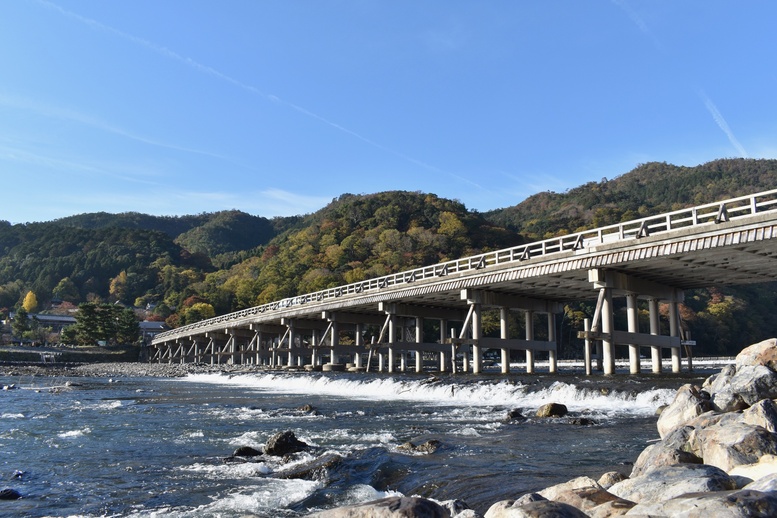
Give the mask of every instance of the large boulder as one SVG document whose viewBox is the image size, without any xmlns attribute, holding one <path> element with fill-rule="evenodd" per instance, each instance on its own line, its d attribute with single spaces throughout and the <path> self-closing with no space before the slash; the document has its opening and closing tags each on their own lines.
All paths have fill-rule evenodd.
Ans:
<svg viewBox="0 0 777 518">
<path fill-rule="evenodd" d="M 763 399 L 742 412 L 743 422 L 754 426 L 760 426 L 771 432 L 777 432 L 777 404 L 771 399 Z"/>
<path fill-rule="evenodd" d="M 750 425 L 738 420 L 721 420 L 720 422 L 704 428 L 698 428 L 691 434 L 690 441 L 692 450 L 701 457 L 704 463 L 729 471 L 739 465 L 757 463 L 761 457 L 768 454 L 772 455 L 777 454 L 777 434 L 770 432 L 763 427 Z"/>
<path fill-rule="evenodd" d="M 733 518 L 766 517 L 777 516 L 777 494 L 750 490 L 740 490 L 736 491 L 723 491 L 711 493 L 686 495 L 673 498 L 663 501 L 640 504 L 631 509 L 626 515 L 666 517 L 682 516 L 687 517 L 717 517 Z"/>
<path fill-rule="evenodd" d="M 752 366 L 761 365 L 777 371 L 777 338 L 772 338 L 749 346 L 742 350 L 736 357 L 736 368 L 738 369 L 744 366 Z"/>
<path fill-rule="evenodd" d="M 710 410 L 711 406 L 708 398 L 706 392 L 702 392 L 696 385 L 686 384 L 679 388 L 672 403 L 663 410 L 658 419 L 657 426 L 659 435 L 663 438 L 674 430 L 684 425 L 689 421 L 698 416 Z"/>
<path fill-rule="evenodd" d="M 277 433 L 270 438 L 265 445 L 264 451 L 265 455 L 280 456 L 296 453 L 303 451 L 309 447 L 307 444 L 299 440 L 291 430 Z"/>
<path fill-rule="evenodd" d="M 318 518 L 399 518 L 451 518 L 448 509 L 431 500 L 419 497 L 392 496 L 367 503 L 333 509 L 316 513 L 310 516 Z"/>
<path fill-rule="evenodd" d="M 627 479 L 610 487 L 609 492 L 623 499 L 642 504 L 649 504 L 665 500 L 688 493 L 731 490 L 736 489 L 736 484 L 728 474 L 719 468 L 713 466 L 693 464 L 678 464 L 680 465 L 659 467 L 640 476 Z"/>
<path fill-rule="evenodd" d="M 714 409 L 721 412 L 730 412 L 744 409 L 764 399 L 777 397 L 777 372 L 763 365 L 744 365 L 737 368 L 735 373 L 719 386 L 717 380 L 711 384 L 711 402 Z"/>
<path fill-rule="evenodd" d="M 588 518 L 588 515 L 582 511 L 568 504 L 553 501 L 541 500 L 518 505 L 516 501 L 507 500 L 493 504 L 488 510 L 483 518 Z"/>
<path fill-rule="evenodd" d="M 764 481 L 770 477 L 777 477 L 777 456 L 771 455 L 765 455 L 758 460 L 758 462 L 750 464 L 742 464 L 735 467 L 729 471 L 729 475 L 733 477 L 741 485 L 753 489 L 764 491 L 763 486 L 753 487 L 749 486 L 754 482 L 768 483 Z M 777 490 L 777 486 L 776 488 L 771 490 Z"/>
<path fill-rule="evenodd" d="M 591 516 L 613 516 L 623 514 L 636 504 L 632 502 L 624 500 L 608 492 L 596 481 L 591 478 L 583 476 L 564 483 L 555 485 L 540 491 L 539 495 L 548 500 L 569 504 Z"/>
<path fill-rule="evenodd" d="M 691 451 L 689 445 L 689 439 L 695 428 L 691 426 L 683 426 L 674 430 L 661 441 L 650 445 L 642 451 L 632 468 L 631 477 L 637 477 L 643 475 L 652 470 L 661 467 L 679 464 L 702 464 L 702 459 Z"/>
<path fill-rule="evenodd" d="M 751 490 L 765 492 L 777 492 L 777 472 L 775 472 L 757 479 L 747 485 L 742 489 Z"/>
</svg>

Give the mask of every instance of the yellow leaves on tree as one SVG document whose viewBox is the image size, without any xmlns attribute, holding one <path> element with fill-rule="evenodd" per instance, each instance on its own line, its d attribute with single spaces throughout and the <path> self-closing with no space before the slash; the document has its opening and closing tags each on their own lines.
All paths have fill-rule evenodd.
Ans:
<svg viewBox="0 0 777 518">
<path fill-rule="evenodd" d="M 25 297 L 22 305 L 25 310 L 29 313 L 33 313 L 38 307 L 38 301 L 36 296 L 33 291 L 28 291 Z"/>
</svg>

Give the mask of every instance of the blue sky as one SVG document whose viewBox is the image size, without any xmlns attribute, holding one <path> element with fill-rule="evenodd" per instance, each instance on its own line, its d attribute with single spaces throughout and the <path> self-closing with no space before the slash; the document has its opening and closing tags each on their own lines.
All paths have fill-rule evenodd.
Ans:
<svg viewBox="0 0 777 518">
<path fill-rule="evenodd" d="M 236 209 L 268 217 L 310 213 L 343 193 L 368 193 L 396 189 L 431 192 L 481 211 L 511 206 L 540 191 L 563 191 L 589 181 L 613 178 L 651 160 L 691 166 L 724 157 L 777 158 L 777 69 L 775 65 L 777 2 L 642 0 L 475 1 L 361 0 L 131 0 L 19 0 L 0 2 L 0 221 L 32 222 L 97 211 L 178 215 Z"/>
</svg>

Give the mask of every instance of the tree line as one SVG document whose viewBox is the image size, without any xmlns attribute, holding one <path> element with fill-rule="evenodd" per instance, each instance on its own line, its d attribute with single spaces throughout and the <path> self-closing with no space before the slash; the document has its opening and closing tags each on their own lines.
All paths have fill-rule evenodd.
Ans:
<svg viewBox="0 0 777 518">
<path fill-rule="evenodd" d="M 139 318 L 163 321 L 173 327 L 287 297 L 541 239 L 767 189 L 777 185 L 777 160 L 725 159 L 694 167 L 681 167 L 663 163 L 646 163 L 617 178 L 590 182 L 563 193 L 539 193 L 514 206 L 485 213 L 469 210 L 461 202 L 422 192 L 394 191 L 364 195 L 344 194 L 313 214 L 269 219 L 232 211 L 176 217 L 156 217 L 137 213 L 80 215 L 49 222 L 14 225 L 0 221 L 0 311 L 6 314 L 22 308 L 31 292 L 43 311 L 69 311 L 118 320 L 106 307 L 129 308 Z M 688 291 L 682 310 L 684 323 L 707 354 L 726 354 L 764 337 L 777 336 L 777 323 L 765 314 L 777 300 L 775 284 Z M 570 301 L 561 322 L 562 347 L 574 355 L 578 346 L 574 332 L 593 311 L 591 301 Z M 105 334 L 112 328 L 107 321 L 96 326 L 92 336 L 82 327 L 72 340 L 108 341 L 120 339 Z"/>
</svg>

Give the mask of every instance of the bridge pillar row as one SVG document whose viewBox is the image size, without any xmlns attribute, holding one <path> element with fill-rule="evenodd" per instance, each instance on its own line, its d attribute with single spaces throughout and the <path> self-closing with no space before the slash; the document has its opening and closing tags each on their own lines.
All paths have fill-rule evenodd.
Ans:
<svg viewBox="0 0 777 518">
<path fill-rule="evenodd" d="M 362 368 L 362 356 L 361 351 L 364 346 L 364 339 L 363 335 L 364 331 L 364 323 L 357 323 L 355 330 L 355 338 L 354 342 L 357 349 L 354 355 L 354 364 L 356 368 Z"/>
<path fill-rule="evenodd" d="M 396 331 L 396 316 L 392 313 L 390 313 L 388 321 L 388 339 L 387 364 L 388 362 L 387 369 L 388 373 L 393 373 L 394 371 L 395 362 L 394 347 L 397 342 Z"/>
</svg>

